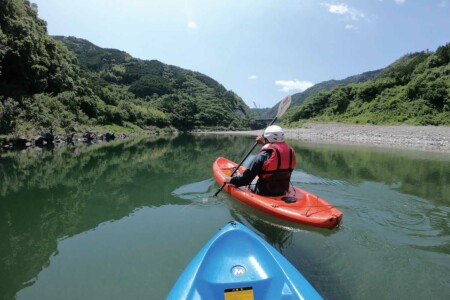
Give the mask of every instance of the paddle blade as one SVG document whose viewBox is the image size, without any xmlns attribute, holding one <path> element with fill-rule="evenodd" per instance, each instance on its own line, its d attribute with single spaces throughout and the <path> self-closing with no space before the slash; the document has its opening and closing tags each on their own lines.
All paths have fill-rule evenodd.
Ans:
<svg viewBox="0 0 450 300">
<path fill-rule="evenodd" d="M 281 100 L 279 105 L 278 107 L 278 111 L 276 117 L 278 118 L 282 116 L 287 110 L 290 105 L 292 100 L 290 95 Z"/>
</svg>

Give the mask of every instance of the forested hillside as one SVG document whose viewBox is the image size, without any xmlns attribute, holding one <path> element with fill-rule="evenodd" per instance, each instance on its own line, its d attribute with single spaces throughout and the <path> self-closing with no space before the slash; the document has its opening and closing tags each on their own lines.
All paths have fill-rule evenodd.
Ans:
<svg viewBox="0 0 450 300">
<path fill-rule="evenodd" d="M 83 127 L 112 127 L 121 130 L 137 130 L 157 128 L 188 130 L 198 128 L 233 129 L 245 129 L 257 115 L 233 92 L 228 90 L 215 80 L 203 74 L 162 63 L 156 60 L 143 60 L 132 57 L 125 52 L 113 49 L 103 49 L 83 39 L 72 37 L 50 37 L 47 33 L 46 22 L 37 17 L 38 7 L 25 0 L 2 0 L 0 4 L 0 134 L 25 135 L 40 134 L 44 132 L 65 133 L 74 128 Z M 316 85 L 302 93 L 294 94 L 291 109 L 282 117 L 285 126 L 295 126 L 306 121 L 332 121 L 379 124 L 450 125 L 450 43 L 439 48 L 434 52 L 423 52 L 406 55 L 383 70 L 368 72 L 341 80 L 330 80 Z M 276 112 L 276 106 L 267 112 L 259 111 L 267 117 L 272 117 Z"/>
<path fill-rule="evenodd" d="M 338 86 L 330 91 L 322 91 L 307 98 L 302 105 L 296 107 L 286 113 L 283 119 L 285 126 L 296 126 L 305 121 L 334 121 L 355 123 L 388 124 L 437 125 L 450 125 L 450 43 L 440 47 L 435 52 L 422 52 L 406 55 L 384 69 L 372 79 L 364 82 Z"/>
<path fill-rule="evenodd" d="M 302 92 L 293 94 L 292 97 L 292 102 L 288 110 L 291 110 L 300 105 L 309 97 L 318 93 L 321 91 L 328 91 L 334 88 L 339 85 L 346 85 L 354 83 L 359 83 L 367 81 L 373 78 L 383 70 L 377 70 L 375 71 L 370 71 L 357 75 L 351 76 L 341 80 L 330 80 L 318 83 Z M 264 117 L 272 117 L 272 118 L 276 115 L 278 107 L 278 104 L 266 111 Z"/>
<path fill-rule="evenodd" d="M 125 52 L 113 49 L 102 49 L 85 40 L 73 37 L 55 37 L 55 39 L 62 41 L 71 51 L 75 53 L 82 68 L 84 77 L 96 83 L 96 87 L 114 87 L 130 92 L 136 97 L 169 115 L 173 126 L 179 128 L 208 127 L 241 128 L 246 126 L 252 113 L 245 103 L 235 93 L 226 90 L 223 86 L 213 79 L 203 74 L 162 63 L 156 60 L 147 61 L 134 58 Z"/>
<path fill-rule="evenodd" d="M 28 134 L 46 131 L 63 132 L 74 125 L 97 126 L 106 126 L 113 125 L 132 129 L 156 127 L 166 127 L 187 130 L 199 127 L 212 127 L 225 129 L 246 128 L 254 115 L 240 97 L 211 78 L 200 73 L 168 65 L 155 60 L 147 61 L 134 58 L 122 51 L 111 49 L 102 49 L 83 39 L 47 36 L 46 22 L 37 17 L 37 6 L 25 0 L 3 0 L 0 4 L 0 134 Z"/>
</svg>

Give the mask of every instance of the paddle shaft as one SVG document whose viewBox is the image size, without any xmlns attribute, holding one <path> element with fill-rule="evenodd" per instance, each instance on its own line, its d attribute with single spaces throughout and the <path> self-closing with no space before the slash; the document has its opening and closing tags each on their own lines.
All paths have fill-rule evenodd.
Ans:
<svg viewBox="0 0 450 300">
<path fill-rule="evenodd" d="M 255 143 L 248 153 L 246 155 L 242 161 L 238 164 L 236 168 L 234 168 L 234 169 L 230 176 L 231 178 L 236 173 L 239 168 L 251 153 L 257 145 L 258 144 L 256 141 Z M 220 189 L 213 195 L 216 196 L 220 193 L 227 183 L 225 181 L 222 186 L 221 185 Z M 269 125 L 270 126 L 274 124 L 277 119 L 277 115 L 271 122 Z"/>
</svg>

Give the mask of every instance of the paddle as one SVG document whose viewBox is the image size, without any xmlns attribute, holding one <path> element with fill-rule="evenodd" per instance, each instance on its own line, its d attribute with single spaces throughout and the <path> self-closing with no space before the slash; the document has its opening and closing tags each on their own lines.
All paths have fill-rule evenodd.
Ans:
<svg viewBox="0 0 450 300">
<path fill-rule="evenodd" d="M 274 124 L 278 118 L 282 116 L 284 114 L 291 103 L 291 96 L 288 96 L 281 100 L 279 105 L 278 108 L 277 114 L 274 119 L 273 119 L 269 125 L 269 126 Z M 255 143 L 248 153 L 246 155 L 244 158 L 237 166 L 233 171 L 230 176 L 231 178 L 236 173 L 239 168 L 247 158 L 257 145 L 256 141 Z M 217 196 L 222 190 L 225 187 L 226 183 L 223 183 L 223 184 L 219 189 L 213 196 Z"/>
</svg>

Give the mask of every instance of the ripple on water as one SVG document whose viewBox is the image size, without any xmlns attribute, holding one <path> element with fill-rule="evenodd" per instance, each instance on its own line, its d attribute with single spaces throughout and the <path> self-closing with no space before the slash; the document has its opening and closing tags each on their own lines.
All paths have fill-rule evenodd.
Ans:
<svg viewBox="0 0 450 300">
<path fill-rule="evenodd" d="M 177 189 L 171 192 L 172 196 L 182 199 L 189 200 L 195 203 L 201 203 L 199 204 L 209 203 L 217 201 L 217 197 L 211 197 L 213 187 L 215 182 L 214 177 L 209 179 L 205 180 L 188 184 L 182 186 L 177 188 Z"/>
<path fill-rule="evenodd" d="M 357 276 L 351 263 L 351 254 L 346 251 L 344 244 L 336 244 L 330 239 L 325 239 L 309 238 L 299 233 L 294 239 L 294 246 L 289 249 L 296 249 L 296 252 L 288 251 L 284 253 L 302 273 L 314 286 L 325 299 L 352 299 L 351 293 L 344 287 L 353 285 L 357 280 Z"/>
<path fill-rule="evenodd" d="M 353 227 L 359 227 L 364 228 L 389 240 L 393 245 L 400 244 L 414 246 L 427 246 L 448 245 L 448 237 L 450 233 L 449 224 L 449 207 L 437 206 L 431 201 L 414 196 L 400 193 L 383 184 L 377 183 L 365 183 L 358 186 L 351 187 L 347 192 L 348 199 L 346 203 L 349 210 L 345 216 L 346 224 Z"/>
</svg>

